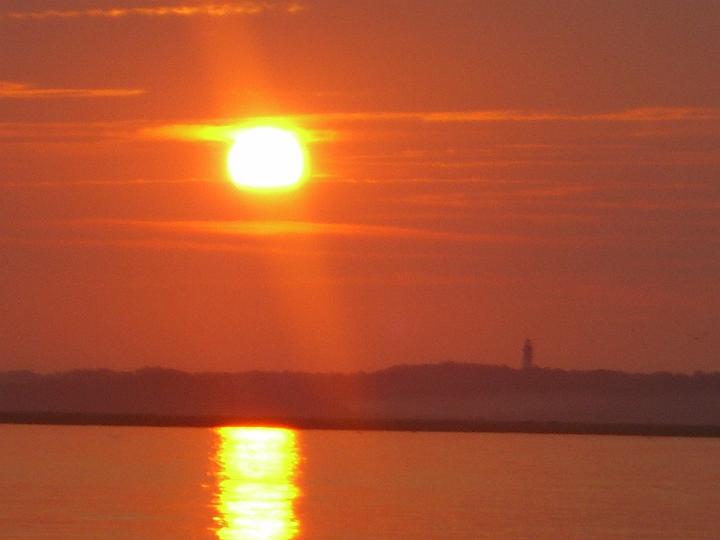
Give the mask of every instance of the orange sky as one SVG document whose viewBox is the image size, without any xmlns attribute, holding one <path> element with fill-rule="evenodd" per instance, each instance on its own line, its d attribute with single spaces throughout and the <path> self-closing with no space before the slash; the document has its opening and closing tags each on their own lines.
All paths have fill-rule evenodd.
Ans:
<svg viewBox="0 0 720 540">
<path fill-rule="evenodd" d="M 720 7 L 716 1 L 573 2 L 379 1 L 3 0 L 0 13 L 0 368 L 50 371 L 81 367 L 133 368 L 154 364 L 196 371 L 262 369 L 341 371 L 379 368 L 393 363 L 447 360 L 518 364 L 522 340 L 528 335 L 536 341 L 538 363 L 559 368 L 692 371 L 720 369 Z M 307 183 L 297 191 L 267 196 L 239 191 L 228 182 L 225 171 L 228 127 L 262 116 L 287 119 L 308 134 L 313 171 Z"/>
</svg>

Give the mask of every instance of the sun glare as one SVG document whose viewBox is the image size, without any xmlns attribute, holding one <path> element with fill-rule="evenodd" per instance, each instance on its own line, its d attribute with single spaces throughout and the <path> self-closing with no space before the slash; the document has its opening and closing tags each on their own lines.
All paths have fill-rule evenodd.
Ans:
<svg viewBox="0 0 720 540">
<path fill-rule="evenodd" d="M 304 177 L 305 169 L 305 155 L 303 147 L 297 135 L 289 130 L 268 126 L 258 126 L 239 131 L 236 135 L 227 159 L 228 172 L 234 184 L 239 187 L 253 189 L 275 189 L 288 188 L 298 185 Z"/>
<path fill-rule="evenodd" d="M 243 427 L 224 427 L 215 430 L 219 437 L 219 445 L 216 459 L 219 491 L 216 500 L 216 535 L 219 540 L 291 540 L 300 533 L 300 524 L 295 511 L 295 502 L 300 494 L 296 479 L 299 462 L 299 451 L 296 434 L 293 430 L 281 428 Z"/>
</svg>

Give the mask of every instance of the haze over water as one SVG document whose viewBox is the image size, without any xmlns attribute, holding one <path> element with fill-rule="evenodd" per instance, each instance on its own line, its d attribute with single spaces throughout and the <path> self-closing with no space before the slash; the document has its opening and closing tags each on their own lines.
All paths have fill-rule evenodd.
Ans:
<svg viewBox="0 0 720 540">
<path fill-rule="evenodd" d="M 1 426 L 0 431 L 0 463 L 4 464 L 0 485 L 0 529 L 4 540 L 45 538 L 59 540 L 83 538 L 126 539 L 226 539 L 245 540 L 340 539 L 597 538 L 718 538 L 720 440 L 700 439 L 585 436 L 314 431 L 247 428 L 200 429 L 95 427 Z"/>
</svg>

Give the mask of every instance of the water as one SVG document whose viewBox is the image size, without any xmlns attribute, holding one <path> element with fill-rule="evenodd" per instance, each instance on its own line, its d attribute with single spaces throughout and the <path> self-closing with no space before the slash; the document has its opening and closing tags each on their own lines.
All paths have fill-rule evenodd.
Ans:
<svg viewBox="0 0 720 540">
<path fill-rule="evenodd" d="M 0 537 L 4 539 L 155 539 L 289 540 L 294 539 L 362 540 L 411 539 L 533 539 L 592 538 L 715 539 L 720 537 L 720 439 L 696 439 L 552 435 L 299 431 L 237 428 L 209 429 L 30 426 L 0 426 Z"/>
</svg>

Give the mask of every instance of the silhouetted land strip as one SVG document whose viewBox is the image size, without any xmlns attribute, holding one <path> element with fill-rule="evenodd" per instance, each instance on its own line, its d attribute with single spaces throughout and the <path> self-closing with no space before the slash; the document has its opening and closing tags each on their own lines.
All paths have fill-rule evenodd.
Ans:
<svg viewBox="0 0 720 540">
<path fill-rule="evenodd" d="M 8 421 L 150 425 L 219 425 L 228 423 L 269 422 L 289 423 L 298 427 L 337 429 L 385 429 L 441 431 L 487 431 L 508 432 L 715 435 L 720 424 L 720 373 L 628 373 L 608 370 L 576 371 L 537 368 L 518 370 L 504 366 L 447 362 L 438 364 L 400 365 L 372 372 L 342 373 L 267 372 L 211 373 L 191 373 L 159 368 L 146 368 L 129 372 L 105 370 L 81 370 L 40 375 L 29 371 L 0 372 L 0 416 Z"/>
<path fill-rule="evenodd" d="M 146 415 L 41 413 L 0 412 L 0 424 L 103 426 L 133 426 L 207 428 L 227 426 L 273 426 L 300 429 L 330 430 L 379 431 L 504 433 L 609 435 L 632 436 L 709 437 L 720 437 L 720 426 L 609 424 L 547 422 L 494 422 L 484 421 L 380 419 L 371 420 L 345 419 L 328 420 L 321 419 L 255 418 L 227 417 L 189 417 Z"/>
</svg>

